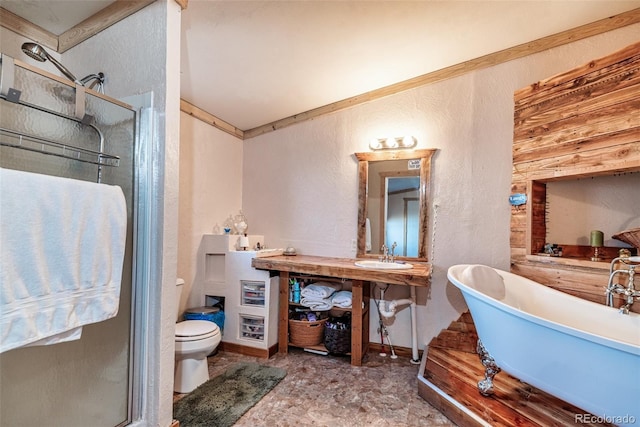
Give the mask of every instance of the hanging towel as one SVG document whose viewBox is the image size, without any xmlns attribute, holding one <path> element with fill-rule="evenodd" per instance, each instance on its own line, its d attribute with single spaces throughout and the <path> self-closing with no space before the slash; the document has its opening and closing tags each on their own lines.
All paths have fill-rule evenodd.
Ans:
<svg viewBox="0 0 640 427">
<path fill-rule="evenodd" d="M 352 291 L 339 291 L 333 294 L 331 298 L 331 302 L 333 307 L 346 308 L 350 308 L 352 304 Z"/>
<path fill-rule="evenodd" d="M 50 344 L 79 338 L 81 326 L 115 317 L 118 310 L 125 246 L 127 222 L 126 202 L 120 187 L 7 169 L 0 169 L 0 352 L 31 344 Z"/>
<path fill-rule="evenodd" d="M 369 218 L 366 218 L 365 223 L 365 251 L 370 253 L 371 249 L 371 227 Z"/>
<path fill-rule="evenodd" d="M 341 283 L 321 282 L 315 282 L 304 287 L 301 292 L 301 296 L 304 297 L 316 299 L 322 299 L 330 297 L 333 293 L 341 289 L 342 287 Z"/>
</svg>

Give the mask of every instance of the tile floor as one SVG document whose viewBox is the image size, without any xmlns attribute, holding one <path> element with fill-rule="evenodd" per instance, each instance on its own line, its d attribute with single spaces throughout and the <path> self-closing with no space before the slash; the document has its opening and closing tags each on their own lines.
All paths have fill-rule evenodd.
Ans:
<svg viewBox="0 0 640 427">
<path fill-rule="evenodd" d="M 382 426 L 397 427 L 440 426 L 456 426 L 420 397 L 417 391 L 417 377 L 419 366 L 411 364 L 408 358 L 403 357 L 393 360 L 389 357 L 384 358 L 375 353 L 366 354 L 362 367 L 351 366 L 347 357 L 314 355 L 292 347 L 287 355 L 277 354 L 268 360 L 221 351 L 208 358 L 210 375 L 214 377 L 236 362 L 249 361 L 284 368 L 288 375 L 268 394 L 239 420 L 236 426 L 254 427 L 259 426 L 316 426 L 339 427 Z M 174 401 L 185 395 L 174 394 Z"/>
</svg>

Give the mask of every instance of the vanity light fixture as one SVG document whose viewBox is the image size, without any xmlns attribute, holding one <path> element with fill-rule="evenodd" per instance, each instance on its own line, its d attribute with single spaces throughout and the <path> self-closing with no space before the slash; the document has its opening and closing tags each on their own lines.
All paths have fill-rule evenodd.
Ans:
<svg viewBox="0 0 640 427">
<path fill-rule="evenodd" d="M 410 149 L 415 147 L 417 143 L 416 137 L 410 136 L 405 136 L 403 137 L 398 137 L 376 138 L 370 141 L 369 145 L 370 149 L 375 151 L 380 150 L 385 150 L 390 149 L 394 150 L 405 149 Z"/>
</svg>

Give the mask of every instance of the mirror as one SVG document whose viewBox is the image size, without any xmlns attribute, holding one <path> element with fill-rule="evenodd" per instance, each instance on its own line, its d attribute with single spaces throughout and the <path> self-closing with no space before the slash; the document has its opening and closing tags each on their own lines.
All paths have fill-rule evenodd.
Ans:
<svg viewBox="0 0 640 427">
<path fill-rule="evenodd" d="M 384 243 L 390 248 L 396 242 L 395 254 L 397 259 L 428 261 L 427 250 L 428 202 L 429 196 L 431 159 L 436 149 L 422 149 L 419 150 L 355 153 L 358 163 L 359 190 L 357 258 L 378 258 L 382 253 L 381 248 Z"/>
</svg>

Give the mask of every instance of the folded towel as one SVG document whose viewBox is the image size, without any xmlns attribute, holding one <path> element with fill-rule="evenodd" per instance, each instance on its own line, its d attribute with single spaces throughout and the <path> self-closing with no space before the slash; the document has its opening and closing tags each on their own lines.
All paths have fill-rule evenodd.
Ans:
<svg viewBox="0 0 640 427">
<path fill-rule="evenodd" d="M 352 304 L 352 291 L 339 291 L 333 294 L 331 298 L 331 302 L 333 307 L 346 308 L 350 308 Z"/>
<path fill-rule="evenodd" d="M 300 302 L 300 304 L 313 310 L 317 311 L 330 310 L 332 306 L 331 298 L 321 299 L 317 298 L 313 298 L 303 297 Z"/>
<path fill-rule="evenodd" d="M 341 283 L 323 282 L 315 282 L 304 287 L 301 292 L 301 297 L 309 297 L 318 299 L 318 298 L 322 299 L 330 297 L 333 293 L 341 289 L 342 287 Z"/>
<path fill-rule="evenodd" d="M 0 168 L 0 280 L 0 352 L 35 343 L 47 344 L 80 338 L 79 327 L 113 317 L 117 314 L 118 308 L 125 247 L 127 220 L 126 202 L 120 187 L 7 169 Z"/>
</svg>

